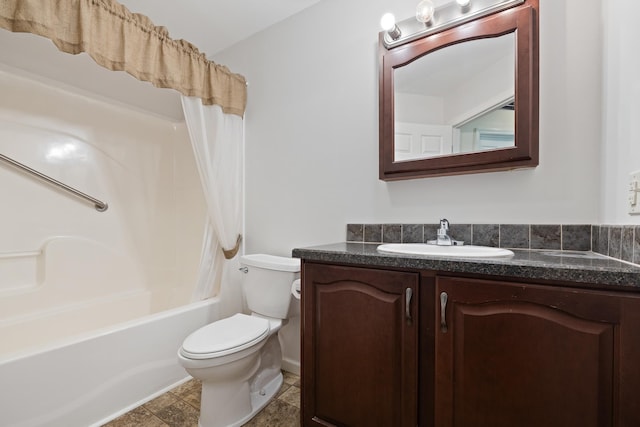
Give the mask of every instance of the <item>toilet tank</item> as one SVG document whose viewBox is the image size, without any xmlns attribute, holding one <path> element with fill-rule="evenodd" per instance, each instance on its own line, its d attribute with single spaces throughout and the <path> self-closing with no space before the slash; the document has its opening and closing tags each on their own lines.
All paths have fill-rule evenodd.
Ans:
<svg viewBox="0 0 640 427">
<path fill-rule="evenodd" d="M 299 277 L 300 259 L 261 254 L 243 255 L 240 259 L 242 266 L 247 268 L 243 278 L 243 286 L 248 308 L 253 312 L 265 316 L 280 319 L 286 319 L 289 307 L 293 282 Z"/>
</svg>

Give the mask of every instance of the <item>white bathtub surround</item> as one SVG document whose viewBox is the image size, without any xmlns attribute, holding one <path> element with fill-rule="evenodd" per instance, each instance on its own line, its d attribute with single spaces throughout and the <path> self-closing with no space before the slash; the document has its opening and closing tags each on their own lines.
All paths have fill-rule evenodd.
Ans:
<svg viewBox="0 0 640 427">
<path fill-rule="evenodd" d="M 58 180 L 109 203 L 107 212 L 98 212 L 89 204 L 29 176 L 10 166 L 0 164 L 3 200 L 3 208 L 0 213 L 0 330 L 0 356 L 58 340 L 188 303 L 196 280 L 205 213 L 204 202 L 186 127 L 123 107 L 89 98 L 53 83 L 25 77 L 14 70 L 0 68 L 0 152 Z"/>
<path fill-rule="evenodd" d="M 174 355 L 185 336 L 193 330 L 220 317 L 218 298 L 180 309 L 189 302 L 196 282 L 206 209 L 186 126 L 77 93 L 57 84 L 29 78 L 16 70 L 0 69 L 0 152 L 60 181 L 109 203 L 109 210 L 100 213 L 85 202 L 49 186 L 9 166 L 0 165 L 3 207 L 0 211 L 0 378 L 4 392 L 0 404 L 0 426 L 88 426 L 106 419 L 178 383 L 187 377 Z"/>
<path fill-rule="evenodd" d="M 222 283 L 229 287 L 225 307 L 236 306 L 236 313 L 242 309 L 240 287 L 240 274 L 238 270 L 237 254 L 241 244 L 243 197 L 242 192 L 243 118 L 237 115 L 224 113 L 221 107 L 216 105 L 204 106 L 199 98 L 181 97 L 187 126 L 199 173 L 207 208 L 207 220 L 197 285 L 193 295 L 193 300 L 199 300 L 220 294 Z"/>
</svg>

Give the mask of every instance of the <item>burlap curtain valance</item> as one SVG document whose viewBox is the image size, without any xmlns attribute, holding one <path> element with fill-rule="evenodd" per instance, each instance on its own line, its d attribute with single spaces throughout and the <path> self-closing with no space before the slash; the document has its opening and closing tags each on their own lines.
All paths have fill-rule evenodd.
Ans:
<svg viewBox="0 0 640 427">
<path fill-rule="evenodd" d="M 100 65 L 110 70 L 125 71 L 138 79 L 150 82 L 157 87 L 172 88 L 187 96 L 201 98 L 204 105 L 219 104 L 225 113 L 243 116 L 246 104 L 246 81 L 241 75 L 231 73 L 227 68 L 210 61 L 194 46 L 183 40 L 172 40 L 165 28 L 155 26 L 148 17 L 130 12 L 126 7 L 113 0 L 1 0 L 0 5 L 0 27 L 15 32 L 28 32 L 49 38 L 63 52 L 74 54 L 86 52 Z"/>
</svg>

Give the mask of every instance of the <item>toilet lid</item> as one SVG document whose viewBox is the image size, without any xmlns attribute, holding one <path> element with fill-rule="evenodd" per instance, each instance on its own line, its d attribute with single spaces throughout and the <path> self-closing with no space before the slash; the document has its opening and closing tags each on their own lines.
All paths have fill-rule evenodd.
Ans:
<svg viewBox="0 0 640 427">
<path fill-rule="evenodd" d="M 217 321 L 198 329 L 186 338 L 180 352 L 186 357 L 194 359 L 202 359 L 222 356 L 236 352 L 251 346 L 265 338 L 269 332 L 269 323 L 267 319 L 251 316 L 239 313 L 228 318 Z"/>
</svg>

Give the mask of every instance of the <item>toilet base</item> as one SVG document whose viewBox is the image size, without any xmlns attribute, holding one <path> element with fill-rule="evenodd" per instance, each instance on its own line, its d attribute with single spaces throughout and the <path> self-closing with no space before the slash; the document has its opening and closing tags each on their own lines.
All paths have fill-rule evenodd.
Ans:
<svg viewBox="0 0 640 427">
<path fill-rule="evenodd" d="M 227 426 L 229 427 L 239 427 L 246 423 L 250 420 L 267 405 L 280 389 L 283 382 L 283 377 L 282 373 L 280 373 L 261 389 L 250 393 L 251 403 L 251 412 L 241 419 Z M 198 425 L 200 427 L 206 427 L 199 420 Z"/>
</svg>

